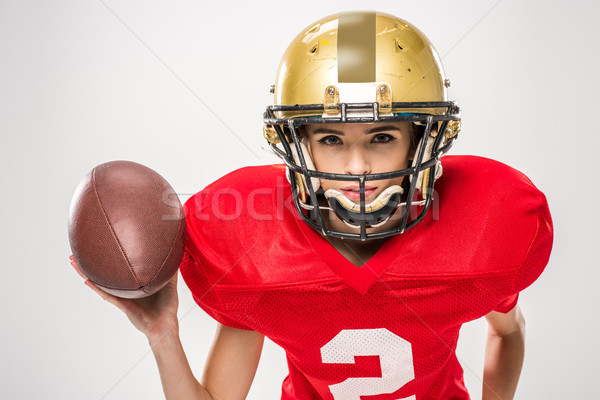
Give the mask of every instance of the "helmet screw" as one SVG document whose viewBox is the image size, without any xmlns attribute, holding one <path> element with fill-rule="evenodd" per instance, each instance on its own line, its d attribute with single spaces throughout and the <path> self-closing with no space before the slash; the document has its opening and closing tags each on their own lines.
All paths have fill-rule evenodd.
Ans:
<svg viewBox="0 0 600 400">
<path fill-rule="evenodd" d="M 387 91 L 387 86 L 383 85 L 380 88 L 380 92 L 382 93 L 386 93 Z"/>
<path fill-rule="evenodd" d="M 271 85 L 269 91 L 271 92 L 269 93 L 274 93 L 275 89 L 275 85 Z"/>
<path fill-rule="evenodd" d="M 444 83 L 445 87 L 449 87 L 451 86 L 451 82 L 450 79 L 445 79 Z"/>
<path fill-rule="evenodd" d="M 329 87 L 328 90 L 328 94 L 333 95 L 335 94 L 335 88 L 333 87 Z"/>
</svg>

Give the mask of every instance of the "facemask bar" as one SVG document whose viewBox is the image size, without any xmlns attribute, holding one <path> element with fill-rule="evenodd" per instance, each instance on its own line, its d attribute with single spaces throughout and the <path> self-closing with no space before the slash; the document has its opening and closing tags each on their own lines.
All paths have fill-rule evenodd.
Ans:
<svg viewBox="0 0 600 400">
<path fill-rule="evenodd" d="M 392 115 L 379 116 L 377 103 L 343 103 L 339 105 L 340 117 L 321 118 L 324 108 L 322 104 L 287 106 L 268 106 L 264 116 L 264 124 L 274 129 L 283 148 L 283 152 L 273 140 L 269 140 L 270 147 L 284 162 L 288 168 L 293 198 L 296 209 L 305 222 L 322 234 L 337 237 L 363 240 L 388 237 L 403 232 L 422 220 L 425 216 L 432 202 L 434 180 L 438 163 L 442 155 L 448 151 L 456 138 L 456 134 L 449 136 L 444 135 L 450 121 L 460 120 L 458 107 L 452 102 L 406 102 L 402 103 L 392 103 L 392 109 L 417 109 L 421 108 L 436 109 L 446 108 L 446 113 L 438 115 L 416 114 Z M 416 161 L 414 166 L 401 170 L 383 173 L 360 175 L 325 173 L 308 169 L 304 154 L 300 147 L 301 136 L 296 128 L 304 124 L 351 123 L 372 123 L 387 121 L 422 122 L 426 124 L 421 142 L 416 151 Z M 366 204 L 365 193 L 365 182 L 369 180 L 380 180 L 394 178 L 401 176 L 411 177 L 410 184 L 405 201 L 398 207 L 403 214 L 400 226 L 383 232 L 367 233 L 367 222 L 365 217 L 360 222 L 359 233 L 338 232 L 327 228 L 323 216 L 322 209 L 332 209 L 318 204 L 318 199 L 310 180 L 312 178 L 358 182 L 360 190 L 360 212 L 364 217 Z M 419 173 L 428 170 L 430 178 L 427 184 L 427 193 L 423 201 L 413 202 L 416 190 Z M 435 138 L 430 159 L 424 161 L 427 139 L 435 122 L 441 122 Z M 303 175 L 311 206 L 301 204 L 298 185 L 305 185 L 297 181 L 296 173 Z M 284 112 L 314 114 L 310 111 L 314 112 L 315 117 L 276 118 L 275 112 Z M 348 110 L 373 109 L 372 116 L 349 117 Z M 409 221 L 412 206 L 423 206 L 416 218 Z M 295 145 L 299 164 L 294 160 L 290 145 Z M 290 130 L 288 135 L 281 129 L 284 124 Z M 446 142 L 440 147 L 445 136 Z M 314 214 L 313 218 L 310 217 L 310 212 Z"/>
</svg>

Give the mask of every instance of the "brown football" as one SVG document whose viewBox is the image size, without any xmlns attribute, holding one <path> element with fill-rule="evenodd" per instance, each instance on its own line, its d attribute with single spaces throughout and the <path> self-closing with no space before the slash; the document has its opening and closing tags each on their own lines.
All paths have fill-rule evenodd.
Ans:
<svg viewBox="0 0 600 400">
<path fill-rule="evenodd" d="M 68 226 L 69 239 L 74 258 L 84 274 L 95 284 L 108 293 L 125 298 L 138 298 L 148 296 L 163 288 L 177 271 L 184 252 L 185 222 L 183 210 L 177 195 L 167 181 L 153 170 L 137 163 L 126 161 L 114 161 L 98 165 L 89 172 L 76 189 L 71 205 Z"/>
</svg>

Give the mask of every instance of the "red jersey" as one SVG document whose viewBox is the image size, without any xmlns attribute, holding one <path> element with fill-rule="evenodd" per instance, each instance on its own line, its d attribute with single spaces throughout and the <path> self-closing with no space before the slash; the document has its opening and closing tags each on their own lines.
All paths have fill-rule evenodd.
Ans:
<svg viewBox="0 0 600 400">
<path fill-rule="evenodd" d="M 461 325 L 495 311 L 507 312 L 515 306 L 519 292 L 535 280 L 547 264 L 552 244 L 552 222 L 544 195 L 521 173 L 503 164 L 479 157 L 450 156 L 443 159 L 444 175 L 436 184 L 436 201 L 423 221 L 403 234 L 390 237 L 375 255 L 361 267 L 357 267 L 342 256 L 319 234 L 302 221 L 294 208 L 283 165 L 275 165 L 244 168 L 225 176 L 194 196 L 186 203 L 188 239 L 181 272 L 197 303 L 220 323 L 233 327 L 254 330 L 267 336 L 286 351 L 290 373 L 283 383 L 282 399 L 381 400 L 469 399 L 455 351 Z"/>
</svg>

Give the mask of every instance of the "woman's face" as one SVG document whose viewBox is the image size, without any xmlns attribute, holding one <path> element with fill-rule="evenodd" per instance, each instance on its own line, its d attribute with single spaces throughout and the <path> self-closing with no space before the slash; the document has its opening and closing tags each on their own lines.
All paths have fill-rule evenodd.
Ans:
<svg viewBox="0 0 600 400">
<path fill-rule="evenodd" d="M 314 124 L 306 126 L 307 138 L 307 144 L 317 170 L 323 172 L 345 174 L 370 174 L 388 172 L 404 169 L 408 167 L 412 131 L 411 124 L 407 122 L 385 122 L 372 124 Z M 323 180 L 320 184 L 325 191 L 331 188 L 339 190 L 356 203 L 359 203 L 358 182 Z M 368 203 L 374 199 L 386 188 L 394 184 L 401 185 L 403 177 L 390 179 L 366 182 L 365 201 Z"/>
<path fill-rule="evenodd" d="M 311 153 L 316 169 L 321 172 L 344 174 L 369 174 L 389 172 L 408 168 L 411 146 L 412 124 L 408 122 L 382 122 L 371 124 L 317 124 L 307 125 L 305 129 L 305 143 Z M 320 179 L 322 190 L 335 189 L 341 191 L 344 195 L 357 204 L 361 201 L 358 182 Z M 366 181 L 365 190 L 365 200 L 367 204 L 374 200 L 383 190 L 392 185 L 401 185 L 404 177 L 399 177 L 384 180 Z"/>
</svg>

